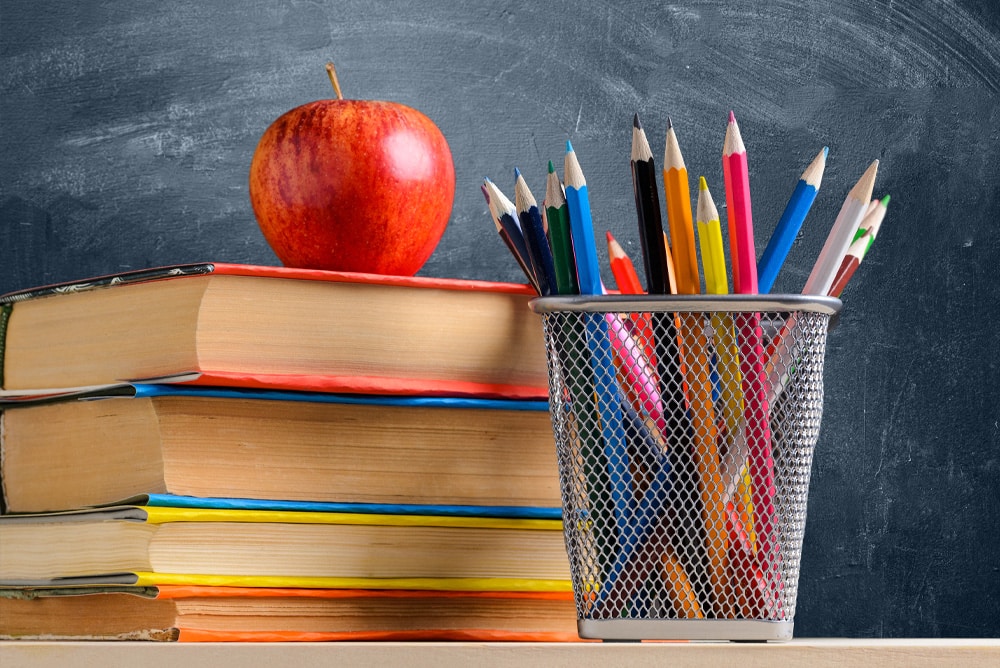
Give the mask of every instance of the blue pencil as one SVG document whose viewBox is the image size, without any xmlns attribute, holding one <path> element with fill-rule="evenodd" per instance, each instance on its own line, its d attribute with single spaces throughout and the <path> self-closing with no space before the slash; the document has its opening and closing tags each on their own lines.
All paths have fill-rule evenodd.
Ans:
<svg viewBox="0 0 1000 668">
<path fill-rule="evenodd" d="M 567 140 L 567 152 L 565 157 L 564 174 L 565 193 L 569 214 L 574 253 L 576 261 L 579 287 L 580 293 L 586 295 L 601 295 L 604 291 L 601 279 L 586 181 L 571 143 Z"/>
<path fill-rule="evenodd" d="M 593 383 L 600 423 L 600 435 L 584 439 L 592 443 L 602 440 L 614 516 L 618 531 L 618 549 L 632 540 L 635 505 L 621 404 L 622 400 L 617 381 L 606 316 L 596 313 L 583 313 Z M 586 295 L 601 295 L 604 291 L 601 280 L 586 182 L 571 143 L 567 141 L 564 174 L 565 186 L 580 293 Z M 577 401 L 583 400 L 586 406 L 586 397 L 573 397 Z"/>
<path fill-rule="evenodd" d="M 554 261 L 537 203 L 520 171 L 515 168 L 515 203 L 528 253 L 537 279 L 540 295 L 545 296 L 557 293 L 557 286 Z"/>
<path fill-rule="evenodd" d="M 762 294 L 769 293 L 806 216 L 814 202 L 822 180 L 828 148 L 824 147 L 802 174 L 778 223 L 758 263 L 758 292 Z"/>
</svg>

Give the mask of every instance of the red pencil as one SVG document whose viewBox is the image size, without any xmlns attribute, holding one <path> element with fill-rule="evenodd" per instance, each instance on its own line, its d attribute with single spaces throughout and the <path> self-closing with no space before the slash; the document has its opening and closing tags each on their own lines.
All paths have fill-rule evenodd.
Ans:
<svg viewBox="0 0 1000 668">
<path fill-rule="evenodd" d="M 632 261 L 614 237 L 608 230 L 606 233 L 611 269 L 620 292 L 624 294 L 645 294 Z"/>
<path fill-rule="evenodd" d="M 846 255 L 828 292 L 828 296 L 839 297 L 875 240 L 886 213 L 886 208 L 890 199 L 888 195 L 880 200 L 873 200 Z"/>
<path fill-rule="evenodd" d="M 840 267 L 836 278 L 828 293 L 830 296 L 839 298 L 845 287 L 853 275 L 860 264 L 867 249 L 870 237 L 870 231 L 866 230 L 852 243 Z"/>
</svg>

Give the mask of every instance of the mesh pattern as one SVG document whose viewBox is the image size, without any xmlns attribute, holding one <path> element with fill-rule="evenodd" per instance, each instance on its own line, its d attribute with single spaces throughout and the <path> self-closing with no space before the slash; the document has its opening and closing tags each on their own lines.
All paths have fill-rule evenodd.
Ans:
<svg viewBox="0 0 1000 668">
<path fill-rule="evenodd" d="M 543 314 L 550 379 L 550 407 L 558 455 L 566 541 L 579 619 L 740 619 L 792 621 L 794 614 L 812 454 L 819 430 L 823 400 L 823 362 L 829 315 L 809 312 L 705 312 L 597 313 L 557 311 Z"/>
</svg>

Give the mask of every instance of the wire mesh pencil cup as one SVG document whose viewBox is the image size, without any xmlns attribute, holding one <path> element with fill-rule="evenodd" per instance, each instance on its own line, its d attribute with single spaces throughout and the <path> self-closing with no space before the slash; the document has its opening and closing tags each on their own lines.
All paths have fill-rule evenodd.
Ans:
<svg viewBox="0 0 1000 668">
<path fill-rule="evenodd" d="M 549 375 L 550 408 L 559 466 L 564 528 L 581 637 L 610 640 L 671 639 L 788 640 L 792 635 L 810 470 L 823 408 L 823 369 L 827 331 L 842 303 L 834 298 L 793 296 L 616 296 L 546 297 L 533 300 L 531 308 L 542 316 Z"/>
</svg>

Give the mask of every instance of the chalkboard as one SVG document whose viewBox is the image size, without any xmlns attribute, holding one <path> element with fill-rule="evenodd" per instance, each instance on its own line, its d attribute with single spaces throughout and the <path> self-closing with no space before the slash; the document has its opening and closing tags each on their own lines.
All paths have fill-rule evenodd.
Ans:
<svg viewBox="0 0 1000 668">
<path fill-rule="evenodd" d="M 335 60 L 347 97 L 390 99 L 416 107 L 435 120 L 451 143 L 458 188 L 449 226 L 423 275 L 519 281 L 523 277 L 495 233 L 478 186 L 487 175 L 511 192 L 515 165 L 541 193 L 547 160 L 561 161 L 565 140 L 572 140 L 588 178 L 598 235 L 610 229 L 634 257 L 639 249 L 628 162 L 631 117 L 639 112 L 659 160 L 666 122 L 671 117 L 692 175 L 704 174 L 721 194 L 721 144 L 729 109 L 735 110 L 748 148 L 758 250 L 762 249 L 802 169 L 824 144 L 831 149 L 823 187 L 774 291 L 799 291 L 844 197 L 873 158 L 881 161 L 875 194 L 893 197 L 880 237 L 844 295 L 845 310 L 828 343 L 825 416 L 814 464 L 795 627 L 798 636 L 1000 636 L 1000 382 L 1000 198 L 1000 171 L 995 167 L 1000 123 L 1000 9 L 990 0 L 929 0 L 901 2 L 697 0 L 667 4 L 633 0 L 488 3 L 218 0 L 51 3 L 3 0 L 0 20 L 0 291 L 136 268 L 200 260 L 277 264 L 248 206 L 247 173 L 256 142 L 271 120 L 296 105 L 332 95 L 323 64 Z"/>
</svg>

